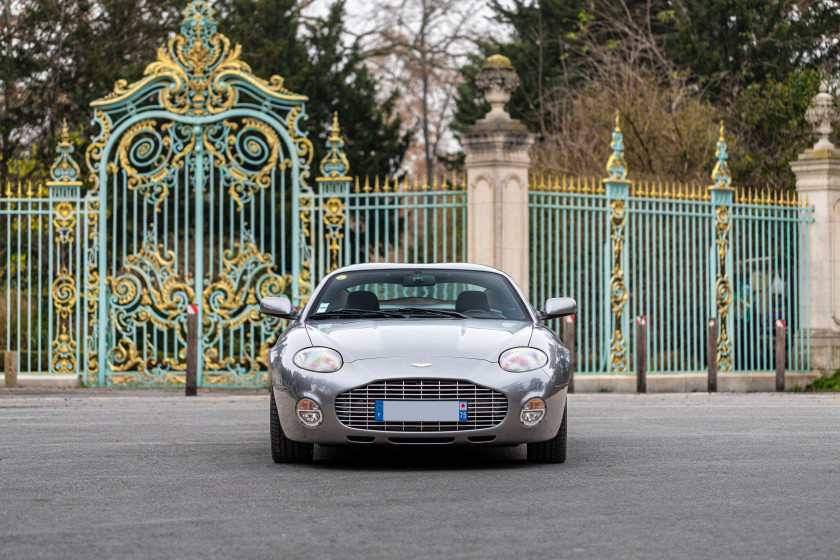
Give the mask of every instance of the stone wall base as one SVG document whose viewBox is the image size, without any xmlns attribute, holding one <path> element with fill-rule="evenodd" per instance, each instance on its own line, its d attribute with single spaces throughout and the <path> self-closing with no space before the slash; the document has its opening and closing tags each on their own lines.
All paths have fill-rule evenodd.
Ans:
<svg viewBox="0 0 840 560">
<path fill-rule="evenodd" d="M 812 368 L 825 374 L 830 374 L 840 368 L 840 332 L 835 332 L 827 330 L 817 330 L 813 329 L 810 334 L 810 356 Z"/>
<path fill-rule="evenodd" d="M 686 373 L 684 374 L 648 374 L 646 378 L 648 393 L 667 392 L 686 393 L 707 391 L 707 373 Z M 625 393 L 636 393 L 636 376 L 631 374 L 595 375 L 580 374 L 574 377 L 575 392 L 580 393 L 606 392 Z M 775 392 L 775 372 L 760 373 L 718 373 L 718 392 L 741 392 L 751 391 L 766 392 Z M 786 372 L 785 386 L 788 390 L 794 387 L 803 387 L 821 376 L 820 372 Z"/>
</svg>

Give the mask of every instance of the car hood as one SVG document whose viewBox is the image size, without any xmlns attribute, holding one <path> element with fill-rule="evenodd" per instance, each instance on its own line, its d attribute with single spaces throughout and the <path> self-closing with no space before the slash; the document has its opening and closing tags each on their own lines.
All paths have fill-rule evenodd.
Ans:
<svg viewBox="0 0 840 560">
<path fill-rule="evenodd" d="M 477 319 L 458 320 L 417 318 L 419 319 L 392 319 L 320 321 L 307 323 L 307 331 L 313 345 L 333 348 L 339 351 L 346 362 L 368 359 L 390 357 L 455 357 L 496 361 L 503 350 L 518 346 L 527 346 L 534 328 L 530 322 Z"/>
</svg>

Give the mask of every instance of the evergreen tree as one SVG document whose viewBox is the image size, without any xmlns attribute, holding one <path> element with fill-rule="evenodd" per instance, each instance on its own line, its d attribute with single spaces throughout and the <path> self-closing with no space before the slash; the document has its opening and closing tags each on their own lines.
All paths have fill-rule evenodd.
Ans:
<svg viewBox="0 0 840 560">
<path fill-rule="evenodd" d="M 146 65 L 154 60 L 156 51 L 177 29 L 187 0 L 28 0 L 0 7 L 3 32 L 0 36 L 0 181 L 45 177 L 54 158 L 54 144 L 64 118 L 73 136 L 83 143 L 92 132 L 90 102 L 111 92 L 116 81 L 122 79 L 130 83 L 141 78 Z M 347 141 L 347 152 L 353 174 L 394 174 L 402 161 L 410 136 L 401 132 L 402 122 L 393 115 L 393 99 L 377 100 L 377 82 L 365 67 L 355 46 L 342 43 L 344 2 L 332 4 L 328 16 L 302 24 L 300 0 L 220 0 L 214 4 L 220 32 L 243 45 L 243 57 L 258 76 L 282 75 L 289 89 L 308 96 L 309 121 L 301 124 L 310 134 L 315 150 L 313 174 L 317 172 L 333 110 L 338 112 Z"/>
<path fill-rule="evenodd" d="M 229 0 L 219 8 L 220 30 L 224 30 L 233 41 L 243 45 L 243 58 L 259 76 L 266 77 L 276 73 L 284 78 L 287 89 L 308 96 L 307 109 L 309 121 L 301 125 L 309 131 L 315 150 L 313 167 L 317 167 L 325 151 L 324 143 L 335 112 L 337 112 L 346 142 L 345 147 L 352 175 L 393 175 L 397 173 L 410 139 L 410 133 L 401 133 L 402 122 L 394 113 L 394 95 L 383 101 L 377 100 L 377 82 L 364 64 L 356 44 L 346 45 L 343 40 L 345 11 L 343 0 L 333 3 L 324 19 L 302 23 L 299 0 Z"/>
</svg>

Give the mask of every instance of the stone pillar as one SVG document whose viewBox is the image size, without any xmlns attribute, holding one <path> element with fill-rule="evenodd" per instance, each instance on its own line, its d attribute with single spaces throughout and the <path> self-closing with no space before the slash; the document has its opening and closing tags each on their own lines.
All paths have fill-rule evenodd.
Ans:
<svg viewBox="0 0 840 560">
<path fill-rule="evenodd" d="M 801 198 L 806 198 L 814 208 L 813 222 L 808 225 L 808 245 L 807 249 L 810 350 L 811 368 L 825 372 L 831 372 L 840 367 L 840 152 L 828 139 L 833 129 L 833 123 L 840 120 L 840 116 L 833 97 L 827 93 L 827 87 L 824 82 L 806 114 L 807 120 L 813 125 L 819 138 L 814 147 L 800 154 L 796 161 L 791 162 L 791 167 L 796 176 L 796 188 Z"/>
<path fill-rule="evenodd" d="M 510 97 L 510 93 L 519 85 L 519 79 L 509 60 L 501 55 L 493 55 L 486 60 L 477 78 L 477 84 L 492 108 L 485 118 L 473 125 L 462 139 L 466 154 L 467 192 L 467 260 L 472 263 L 487 265 L 500 269 L 510 275 L 527 295 L 529 271 L 528 188 L 529 150 L 535 138 L 519 120 L 512 119 L 504 107 Z"/>
</svg>

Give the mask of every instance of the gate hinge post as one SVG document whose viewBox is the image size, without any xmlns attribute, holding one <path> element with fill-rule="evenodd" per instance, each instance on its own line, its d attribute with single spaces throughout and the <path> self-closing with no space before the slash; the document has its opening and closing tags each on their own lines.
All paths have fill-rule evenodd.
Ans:
<svg viewBox="0 0 840 560">
<path fill-rule="evenodd" d="M 610 333 L 608 373 L 626 373 L 630 371 L 629 350 L 629 322 L 627 309 L 629 296 L 626 279 L 628 257 L 626 249 L 626 215 L 631 181 L 627 179 L 627 167 L 624 157 L 623 134 L 620 129 L 619 112 L 615 111 L 615 128 L 612 133 L 611 152 L 606 164 L 607 177 L 602 180 L 605 198 L 605 206 L 608 218 L 606 236 L 605 261 L 608 265 L 605 277 L 606 287 L 605 292 L 610 295 L 609 307 L 604 309 L 605 323 L 608 327 L 606 331 Z"/>
<path fill-rule="evenodd" d="M 326 143 L 327 152 L 320 163 L 320 176 L 315 179 L 319 189 L 315 196 L 317 201 L 315 205 L 317 220 L 311 225 L 319 232 L 317 246 L 313 248 L 316 252 L 316 277 L 320 278 L 345 265 L 344 254 L 350 250 L 345 246 L 349 240 L 345 230 L 347 224 L 344 211 L 347 206 L 352 178 L 349 175 L 349 163 L 343 148 L 345 142 L 340 130 L 338 115 L 336 111 Z"/>
<path fill-rule="evenodd" d="M 734 189 L 731 185 L 731 175 L 727 161 L 728 157 L 727 146 L 724 136 L 724 125 L 722 120 L 716 153 L 717 161 L 711 175 L 713 183 L 709 188 L 713 220 L 712 238 L 715 243 L 709 248 L 712 256 L 710 269 L 713 273 L 709 283 L 711 289 L 710 302 L 712 309 L 712 317 L 718 318 L 717 343 L 717 370 L 721 372 L 731 371 L 733 367 L 732 343 L 733 321 L 730 312 L 732 301 L 732 287 L 731 283 L 733 264 L 730 247 L 731 233 L 731 213 L 734 200 Z"/>
</svg>

